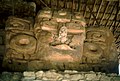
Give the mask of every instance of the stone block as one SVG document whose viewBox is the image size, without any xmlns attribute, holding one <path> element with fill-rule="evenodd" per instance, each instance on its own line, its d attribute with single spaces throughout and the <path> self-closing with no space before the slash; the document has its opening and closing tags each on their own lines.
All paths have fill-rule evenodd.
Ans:
<svg viewBox="0 0 120 81">
<path fill-rule="evenodd" d="M 66 79 L 61 80 L 64 81 L 70 81 L 72 80 Z"/>
<path fill-rule="evenodd" d="M 78 80 L 81 81 L 87 81 L 85 80 Z"/>
<path fill-rule="evenodd" d="M 86 80 L 95 80 L 97 76 L 96 75 L 95 73 L 90 73 L 92 74 L 85 74 Z"/>
<path fill-rule="evenodd" d="M 112 77 L 110 77 L 102 75 L 100 79 L 100 81 L 111 81 Z"/>
<path fill-rule="evenodd" d="M 31 72 L 27 71 L 23 73 L 23 76 L 26 77 L 35 77 L 35 72 Z"/>
<path fill-rule="evenodd" d="M 111 81 L 120 81 L 120 76 L 115 76 L 117 77 L 113 77 Z"/>
<path fill-rule="evenodd" d="M 18 72 L 14 72 L 13 76 L 12 77 L 11 81 L 17 81 L 21 80 L 22 76 L 22 73 Z"/>
<path fill-rule="evenodd" d="M 2 72 L 2 76 L 1 74 L 0 79 L 2 79 L 2 81 L 7 81 L 11 80 L 11 79 L 13 75 L 12 73 L 8 72 Z"/>
<path fill-rule="evenodd" d="M 41 11 L 40 11 L 37 16 L 40 20 L 42 18 L 46 19 L 50 19 L 52 16 L 52 10 L 50 9 L 45 9 Z"/>
<path fill-rule="evenodd" d="M 71 18 L 71 14 L 68 12 L 64 10 L 60 10 L 58 11 L 59 12 L 55 11 L 53 16 L 56 20 L 57 22 L 66 23 L 66 22 L 70 22 Z"/>
<path fill-rule="evenodd" d="M 84 75 L 80 74 L 73 74 L 75 75 L 71 75 L 70 79 L 73 81 L 76 81 L 81 80 L 85 78 Z"/>
<path fill-rule="evenodd" d="M 64 73 L 70 73 L 70 74 L 74 73 L 78 73 L 78 71 L 74 70 L 65 70 Z"/>
<path fill-rule="evenodd" d="M 35 76 L 26 76 L 28 77 L 24 77 L 23 76 L 22 81 L 31 81 L 35 80 Z"/>
<path fill-rule="evenodd" d="M 46 77 L 43 77 L 42 79 L 43 81 L 47 81 L 50 80 Z"/>
<path fill-rule="evenodd" d="M 45 78 L 49 80 L 58 80 L 59 79 L 60 80 L 63 76 L 61 74 L 54 72 L 49 71 L 45 73 L 44 72 L 43 78 Z"/>
<path fill-rule="evenodd" d="M 39 71 L 35 73 L 35 75 L 37 79 L 41 79 L 44 73 L 43 71 Z"/>
<path fill-rule="evenodd" d="M 64 77 L 65 79 L 69 79 L 70 77 L 70 75 L 69 74 L 65 74 Z"/>
<path fill-rule="evenodd" d="M 32 80 L 35 81 L 44 81 L 42 80 Z"/>
</svg>

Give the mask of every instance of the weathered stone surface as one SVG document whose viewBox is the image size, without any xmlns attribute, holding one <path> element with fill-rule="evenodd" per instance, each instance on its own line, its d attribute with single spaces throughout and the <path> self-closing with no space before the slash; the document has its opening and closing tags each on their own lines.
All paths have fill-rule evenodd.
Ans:
<svg viewBox="0 0 120 81">
<path fill-rule="evenodd" d="M 42 80 L 32 80 L 35 81 L 44 81 Z"/>
<path fill-rule="evenodd" d="M 69 79 L 71 77 L 69 73 L 67 74 L 65 74 L 64 77 L 65 79 Z"/>
<path fill-rule="evenodd" d="M 85 74 L 86 80 L 95 80 L 96 78 L 96 74 L 94 73 L 90 74 Z"/>
<path fill-rule="evenodd" d="M 35 79 L 33 79 L 29 77 L 30 78 L 25 79 L 27 78 L 23 78 L 22 81 L 33 81 Z"/>
<path fill-rule="evenodd" d="M 51 10 L 52 9 L 46 8 L 45 8 L 43 12 L 42 10 L 37 13 L 39 13 L 38 18 L 44 18 L 44 20 L 47 19 L 51 19 L 52 18 L 52 14 L 53 14 Z"/>
<path fill-rule="evenodd" d="M 106 59 L 107 60 L 108 59 L 112 61 L 112 60 L 116 60 L 112 58 L 116 58 L 117 53 L 115 54 L 113 54 L 112 50 L 113 52 L 114 50 L 114 53 L 116 48 L 111 48 L 115 46 L 111 45 L 114 44 L 111 42 L 115 39 L 114 38 L 112 34 L 109 30 L 109 29 L 101 27 L 102 28 L 93 28 L 89 29 L 88 27 L 88 30 L 86 32 L 86 40 L 89 44 L 89 42 L 93 42 L 99 46 L 101 50 L 102 51 L 103 51 L 103 53 L 107 54 L 102 57 L 104 57 L 103 60 Z M 95 52 L 99 52 L 100 50 L 98 50 Z M 83 55 L 86 55 L 86 51 L 85 54 Z M 111 51 L 107 51 L 110 50 L 111 50 Z M 109 40 L 111 41 L 108 41 Z M 91 51 L 92 53 L 92 50 Z"/>
<path fill-rule="evenodd" d="M 120 81 L 120 76 L 115 76 L 117 77 L 114 77 L 110 80 L 113 81 Z"/>
<path fill-rule="evenodd" d="M 28 77 L 35 77 L 35 72 L 31 72 L 27 71 L 23 73 L 23 76 Z"/>
<path fill-rule="evenodd" d="M 38 79 L 42 79 L 42 77 L 44 73 L 43 71 L 39 71 L 35 73 L 36 78 Z"/>
<path fill-rule="evenodd" d="M 12 77 L 11 81 L 19 81 L 22 77 L 22 73 L 18 72 L 14 72 Z"/>
<path fill-rule="evenodd" d="M 72 74 L 77 73 L 79 72 L 75 70 L 65 70 L 64 73 Z"/>
<path fill-rule="evenodd" d="M 112 77 L 105 76 L 101 76 L 100 81 L 111 81 L 111 79 Z"/>
<path fill-rule="evenodd" d="M 45 81 L 50 80 L 48 78 L 44 77 L 41 79 Z"/>
<path fill-rule="evenodd" d="M 84 75 L 80 74 L 73 74 L 75 75 L 71 75 L 70 79 L 73 81 L 76 81 L 84 79 Z"/>
<path fill-rule="evenodd" d="M 43 76 L 43 79 L 45 77 L 49 80 L 57 80 L 62 78 L 63 76 L 62 75 L 55 72 L 47 71 L 49 72 L 45 72 Z"/>
<path fill-rule="evenodd" d="M 73 46 L 69 46 L 70 42 L 76 41 L 74 40 L 71 41 L 72 37 L 74 37 L 74 33 L 71 37 L 69 37 L 69 33 L 70 27 L 68 31 L 67 27 L 68 29 L 67 25 L 63 25 L 67 23 L 65 22 L 70 22 L 71 16 L 69 13 L 70 13 L 70 12 L 63 10 L 59 10 L 61 11 L 54 11 L 53 16 L 51 19 L 52 20 L 47 21 L 49 20 L 42 21 L 40 21 L 42 20 L 38 17 L 41 16 L 41 12 L 40 14 L 39 12 L 36 18 L 36 22 L 37 21 L 35 24 L 35 31 L 39 30 L 37 29 L 41 30 L 39 29 L 46 31 L 46 35 L 48 31 L 49 32 L 50 32 L 52 36 L 48 35 L 50 36 L 45 35 L 49 38 L 46 38 L 47 39 L 45 40 L 49 39 L 43 46 L 46 44 L 47 46 L 47 44 L 50 46 L 46 47 L 51 54 L 49 55 L 48 53 L 48 57 L 46 54 L 45 58 L 46 60 L 50 60 L 56 62 L 63 62 L 68 61 L 73 59 L 73 61 L 76 60 L 80 59 L 82 55 L 83 54 L 81 54 L 79 53 L 81 50 L 81 53 L 83 52 L 83 49 L 77 49 L 73 50 L 75 49 L 71 47 Z M 79 33 L 81 33 L 84 37 L 81 37 L 82 40 L 76 43 L 78 43 L 77 45 L 76 44 L 74 45 L 81 47 L 82 48 L 85 35 L 83 35 L 83 32 L 86 33 L 85 32 L 85 27 L 82 28 L 84 29 L 78 29 L 74 31 L 81 30 L 82 30 L 84 31 Z M 42 39 L 45 39 L 45 37 L 41 36 L 42 33 L 43 32 L 35 32 L 36 36 L 37 36 L 36 39 L 37 38 L 39 37 L 40 39 L 37 40 L 41 40 L 41 38 L 42 37 L 43 37 Z M 62 60 L 59 60 L 55 57 L 58 57 L 62 59 L 63 57 L 64 60 L 63 61 Z M 67 51 L 71 51 L 70 54 L 68 53 L 67 52 Z M 75 50 L 76 52 L 77 53 L 73 54 L 74 52 Z M 80 35 L 77 32 L 79 38 Z M 42 43 L 46 41 L 41 42 L 43 41 L 41 41 L 39 42 Z M 45 11 L 46 13 L 46 10 L 43 10 L 43 12 Z M 62 55 L 65 53 L 66 53 L 66 55 Z M 58 22 L 61 22 L 59 25 Z M 41 26 L 38 25 L 41 23 Z M 41 44 L 38 46 L 41 47 Z M 62 50 L 64 51 L 66 52 L 62 52 Z M 45 13 L 44 13 L 45 15 L 47 14 Z M 80 45 L 79 42 L 80 42 L 81 42 Z M 39 51 L 41 51 L 40 48 Z M 75 54 L 76 54 L 78 55 L 76 56 Z M 65 60 L 64 57 L 65 57 L 66 57 Z M 68 56 L 70 58 L 67 58 Z M 47 18 L 49 19 L 49 17 Z M 72 29 L 74 30 L 74 28 Z M 40 36 L 38 36 L 37 35 L 38 35 Z"/>
<path fill-rule="evenodd" d="M 35 72 L 32 72 L 28 71 L 30 72 L 26 71 L 24 72 L 23 73 L 24 78 L 23 76 L 22 81 L 31 81 L 35 80 L 36 76 L 35 77 Z"/>
<path fill-rule="evenodd" d="M 70 74 L 72 73 L 59 72 L 58 72 L 54 70 L 51 70 L 47 71 L 38 71 L 33 73 L 37 73 L 37 76 L 33 77 L 29 76 L 28 78 L 28 76 L 24 76 L 24 71 L 23 74 L 18 72 L 13 72 L 15 73 L 9 72 L 3 72 L 0 76 L 0 81 L 120 81 L 120 76 L 116 75 L 118 76 L 109 76 L 114 74 L 107 74 L 99 72 L 92 72 L 94 71 L 86 72 L 80 72 L 74 73 Z M 40 79 L 39 77 L 38 79 L 38 77 L 40 73 L 40 77 L 42 73 L 43 75 Z M 70 71 L 72 72 L 72 70 Z"/>
<path fill-rule="evenodd" d="M 81 81 L 87 81 L 85 80 L 78 80 Z"/>
<path fill-rule="evenodd" d="M 16 67 L 20 67 L 19 72 L 22 68 L 22 71 L 27 70 L 32 70 L 51 69 L 64 70 L 68 69 L 72 69 L 84 71 L 88 71 L 92 70 L 97 71 L 104 71 L 108 72 L 109 71 L 113 71 L 117 66 L 118 61 L 114 59 L 117 59 L 117 55 L 116 50 L 113 43 L 114 39 L 114 38 L 110 30 L 103 28 L 90 28 L 86 29 L 86 22 L 85 22 L 83 17 L 81 16 L 79 12 L 75 12 L 71 13 L 72 12 L 62 9 L 62 10 L 42 9 L 37 15 L 35 21 L 33 21 L 30 19 L 25 18 L 27 19 L 13 17 L 9 17 L 6 23 L 6 28 L 5 26 L 6 34 L 6 39 L 5 37 L 6 43 L 6 53 L 4 57 L 3 63 L 3 67 L 18 71 Z"/>
<path fill-rule="evenodd" d="M 67 23 L 65 22 L 70 22 L 71 18 L 71 14 L 65 10 L 63 9 L 61 10 L 57 11 L 59 12 L 55 11 L 53 16 L 56 20 L 58 22 Z"/>
<path fill-rule="evenodd" d="M 111 74 L 107 74 L 107 76 L 114 77 L 119 76 L 115 73 L 109 73 Z"/>
<path fill-rule="evenodd" d="M 8 81 L 11 80 L 12 76 L 13 76 L 12 73 L 8 72 L 3 72 L 1 76 L 0 75 L 0 79 L 4 81 Z"/>
<path fill-rule="evenodd" d="M 61 81 L 71 81 L 68 79 L 64 79 Z"/>
</svg>

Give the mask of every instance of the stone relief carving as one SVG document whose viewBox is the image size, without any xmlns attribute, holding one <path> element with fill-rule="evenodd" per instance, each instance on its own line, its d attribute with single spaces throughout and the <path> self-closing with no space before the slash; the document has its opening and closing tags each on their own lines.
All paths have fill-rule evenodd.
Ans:
<svg viewBox="0 0 120 81">
<path fill-rule="evenodd" d="M 99 48 L 101 48 L 103 52 L 102 55 L 103 55 L 102 58 L 111 61 L 109 60 L 113 61 L 113 59 L 109 57 L 112 57 L 114 58 L 114 57 L 110 55 L 112 55 L 112 50 L 113 51 L 115 52 L 114 53 L 116 53 L 116 54 L 114 54 L 113 55 L 117 56 L 117 54 L 117 52 L 118 51 L 114 51 L 117 50 L 115 47 L 115 44 L 113 43 L 114 39 L 113 35 L 110 31 L 109 29 L 102 27 L 100 28 L 88 28 L 86 32 L 86 42 L 93 43 L 99 46 L 101 47 Z M 115 59 L 116 58 L 117 58 L 116 56 Z"/>
<path fill-rule="evenodd" d="M 105 70 L 106 70 L 107 66 L 111 63 L 117 64 L 117 60 L 114 60 L 117 58 L 117 54 L 115 48 L 116 47 L 112 47 L 114 38 L 110 30 L 103 28 L 86 28 L 86 23 L 84 19 L 80 14 L 81 13 L 77 12 L 72 13 L 68 11 L 63 9 L 62 10 L 42 9 L 44 10 L 39 11 L 35 19 L 35 22 L 34 27 L 32 21 L 25 19 L 18 18 L 14 17 L 9 17 L 6 23 L 6 53 L 4 57 L 3 63 L 3 67 L 4 67 L 11 70 L 16 70 L 21 71 L 26 70 L 30 70 L 51 69 L 55 69 L 62 70 L 67 69 L 86 70 L 84 71 L 90 70 L 93 68 L 97 68 L 99 72 L 101 68 Z M 111 67 L 109 67 L 113 69 L 117 66 L 115 65 Z"/>
</svg>

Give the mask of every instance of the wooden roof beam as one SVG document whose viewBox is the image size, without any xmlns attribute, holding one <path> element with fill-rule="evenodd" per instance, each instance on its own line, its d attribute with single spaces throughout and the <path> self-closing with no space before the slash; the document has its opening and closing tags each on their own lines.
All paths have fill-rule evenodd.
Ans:
<svg viewBox="0 0 120 81">
<path fill-rule="evenodd" d="M 81 0 L 78 0 L 78 6 L 77 10 L 79 13 L 80 9 L 80 4 Z"/>
<path fill-rule="evenodd" d="M 117 48 L 119 48 L 120 46 L 120 32 L 116 38 L 115 43 L 117 44 Z M 120 24 L 119 22 L 118 26 L 118 28 Z"/>
<path fill-rule="evenodd" d="M 84 19 L 85 17 L 87 5 L 87 1 L 89 0 L 84 0 L 86 1 L 85 6 L 84 15 Z"/>
<path fill-rule="evenodd" d="M 104 19 L 104 17 L 107 11 L 108 7 L 110 3 L 111 2 L 108 2 L 106 7 L 104 11 L 104 15 L 103 13 L 102 18 L 99 23 L 101 24 L 103 19 Z"/>
<path fill-rule="evenodd" d="M 42 4 L 49 8 L 49 7 L 43 0 L 39 0 Z"/>
<path fill-rule="evenodd" d="M 92 13 L 95 6 L 96 2 L 96 0 L 94 2 L 94 4 L 92 9 Z M 90 18 L 89 20 L 90 21 L 91 21 L 92 17 L 91 18 L 92 14 L 91 13 Z M 87 24 L 89 25 L 90 23 L 90 22 Z M 95 21 L 94 20 L 94 22 L 95 22 Z"/>
<path fill-rule="evenodd" d="M 119 24 L 118 22 L 117 25 L 115 23 L 115 29 L 114 34 L 118 31 L 119 31 L 120 31 L 120 30 L 118 30 L 119 27 L 120 22 Z M 119 33 L 119 34 L 120 34 L 120 33 Z"/>
<path fill-rule="evenodd" d="M 120 46 L 120 42 L 119 40 L 116 44 L 116 47 L 119 48 Z M 120 37 L 120 36 L 119 35 L 119 37 Z"/>
<path fill-rule="evenodd" d="M 89 6 L 86 7 L 89 9 L 90 13 L 93 17 L 98 25 L 99 25 L 99 23 L 96 18 L 96 17 L 93 12 L 93 8 L 92 10 Z"/>
<path fill-rule="evenodd" d="M 105 25 L 107 26 L 108 24 L 108 22 L 112 14 L 113 14 L 114 8 L 116 6 L 115 4 L 112 8 L 111 12 L 109 16 Z"/>
<path fill-rule="evenodd" d="M 103 4 L 103 0 L 101 0 L 101 2 L 99 8 L 97 12 L 96 18 L 98 18 L 98 16 Z M 94 21 L 93 25 L 97 24 L 96 23 L 96 21 Z"/>
<path fill-rule="evenodd" d="M 115 17 L 113 21 L 115 20 L 114 26 L 112 32 L 113 30 L 113 34 L 115 34 L 116 26 L 117 16 L 119 12 L 119 3 L 116 3 L 117 7 Z"/>
</svg>

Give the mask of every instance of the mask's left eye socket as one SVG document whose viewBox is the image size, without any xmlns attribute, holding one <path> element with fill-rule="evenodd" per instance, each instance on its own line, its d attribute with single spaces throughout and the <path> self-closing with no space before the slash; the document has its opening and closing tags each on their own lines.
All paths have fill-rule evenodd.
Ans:
<svg viewBox="0 0 120 81">
<path fill-rule="evenodd" d="M 26 45 L 30 43 L 29 39 L 20 39 L 19 42 L 20 45 Z"/>
</svg>

